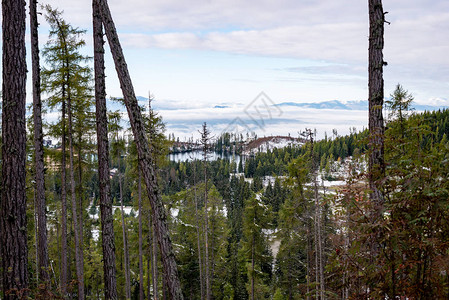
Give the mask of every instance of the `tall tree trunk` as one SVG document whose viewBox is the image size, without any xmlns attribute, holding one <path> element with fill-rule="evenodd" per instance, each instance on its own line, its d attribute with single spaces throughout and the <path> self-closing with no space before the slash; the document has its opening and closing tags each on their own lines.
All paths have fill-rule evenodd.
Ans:
<svg viewBox="0 0 449 300">
<path fill-rule="evenodd" d="M 107 116 L 104 63 L 104 42 L 101 18 L 97 2 L 92 0 L 93 18 L 94 59 L 95 79 L 96 118 L 97 133 L 98 161 L 100 202 L 102 237 L 103 259 L 103 263 L 105 290 L 105 300 L 111 300 L 118 299 L 117 291 L 114 235 L 113 218 L 110 180 L 109 161 L 109 147 L 107 121 Z"/>
<path fill-rule="evenodd" d="M 382 180 L 385 174 L 384 153 L 384 125 L 382 112 L 384 97 L 383 66 L 385 63 L 383 59 L 384 35 L 384 25 L 385 19 L 381 0 L 369 0 L 369 18 L 370 24 L 369 47 L 369 133 L 370 131 L 369 145 L 370 149 L 369 154 L 369 183 L 371 192 L 370 197 L 374 207 L 374 218 L 379 219 L 382 213 L 384 200 L 381 190 Z"/>
<path fill-rule="evenodd" d="M 139 299 L 142 300 L 144 299 L 143 276 L 143 251 L 142 242 L 143 244 L 142 237 L 142 215 L 143 211 L 142 206 L 142 198 L 141 177 L 141 172 L 139 168 L 138 170 L 138 186 L 139 208 Z"/>
<path fill-rule="evenodd" d="M 30 0 L 29 6 L 30 12 L 30 22 L 31 44 L 32 59 L 33 103 L 34 131 L 35 163 L 35 193 L 36 201 L 37 223 L 38 239 L 37 237 L 38 261 L 38 273 L 41 281 L 47 283 L 49 280 L 49 274 L 48 272 L 49 264 L 47 238 L 47 229 L 45 192 L 44 173 L 44 160 L 43 141 L 42 118 L 41 110 L 42 110 L 40 79 L 40 67 L 39 56 L 38 33 L 37 6 L 37 0 Z"/>
<path fill-rule="evenodd" d="M 119 190 L 120 196 L 119 194 L 120 200 L 121 209 L 122 231 L 123 241 L 124 253 L 125 275 L 125 290 L 126 296 L 125 294 L 126 299 L 131 299 L 130 271 L 129 252 L 127 234 L 127 230 L 125 222 L 124 209 L 123 201 L 122 180 L 122 175 L 120 169 L 120 163 L 121 155 L 119 152 L 119 156 L 118 161 L 119 161 L 118 170 Z"/>
<path fill-rule="evenodd" d="M 101 11 L 102 19 L 110 46 L 123 94 L 135 140 L 139 159 L 139 164 L 142 171 L 150 202 L 155 230 L 156 236 L 161 250 L 162 262 L 164 266 L 166 279 L 169 286 L 169 291 L 173 300 L 183 299 L 175 258 L 166 220 L 166 212 L 159 194 L 156 175 L 153 165 L 153 155 L 149 150 L 148 142 L 145 134 L 145 130 L 142 118 L 126 63 L 111 14 L 106 0 L 97 0 Z"/>
<path fill-rule="evenodd" d="M 370 199 L 372 206 L 372 210 L 370 213 L 370 223 L 374 225 L 374 233 L 371 237 L 370 245 L 371 247 L 371 264 L 378 265 L 378 259 L 381 249 L 380 241 L 382 237 L 380 222 L 382 218 L 384 206 L 384 198 L 382 192 L 382 186 L 385 176 L 384 149 L 384 124 L 382 112 L 384 97 L 383 66 L 386 64 L 383 59 L 384 35 L 384 26 L 385 18 L 381 0 L 369 0 L 369 20 L 370 24 L 369 43 L 369 144 L 369 177 Z M 369 290 L 372 291 L 379 281 L 383 279 L 378 276 L 379 272 L 374 271 L 369 283 Z"/>
<path fill-rule="evenodd" d="M 26 71 L 25 26 L 25 1 L 5 0 L 2 3 L 3 23 L 2 27 L 3 41 L 3 55 L 2 59 L 3 73 L 3 84 L 2 88 L 3 94 L 2 131 L 3 140 L 2 149 L 2 182 L 0 210 L 0 247 L 3 289 L 3 294 L 12 293 L 3 297 L 6 299 L 18 299 L 21 292 L 25 294 L 28 287 L 27 256 L 27 239 L 26 230 L 27 226 L 26 211 L 26 193 L 25 186 L 26 170 L 25 166 L 26 156 L 25 99 L 26 95 Z"/>
<path fill-rule="evenodd" d="M 68 127 L 69 149 L 69 161 L 71 193 L 72 213 L 73 226 L 74 230 L 75 244 L 75 251 L 76 269 L 78 285 L 78 299 L 84 299 L 84 277 L 83 254 L 81 249 L 80 240 L 79 228 L 78 219 L 76 197 L 76 185 L 74 175 L 74 160 L 73 133 L 72 126 L 73 128 L 72 116 L 71 97 L 69 87 L 68 90 L 68 99 L 67 103 L 68 115 Z M 67 74 L 67 82 L 69 82 L 69 74 Z"/>
</svg>

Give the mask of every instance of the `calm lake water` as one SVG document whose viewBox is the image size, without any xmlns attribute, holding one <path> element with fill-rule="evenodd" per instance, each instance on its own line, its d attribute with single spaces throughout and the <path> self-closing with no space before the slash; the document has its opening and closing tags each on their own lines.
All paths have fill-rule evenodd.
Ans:
<svg viewBox="0 0 449 300">
<path fill-rule="evenodd" d="M 192 152 L 175 153 L 169 154 L 169 159 L 170 161 L 181 162 L 196 160 L 202 160 L 203 158 L 203 151 L 190 151 Z M 226 159 L 230 161 L 234 160 L 238 166 L 242 156 L 238 155 L 220 154 L 216 152 L 212 152 L 208 154 L 208 160 L 211 161 L 216 160 L 220 158 L 222 159 Z"/>
</svg>

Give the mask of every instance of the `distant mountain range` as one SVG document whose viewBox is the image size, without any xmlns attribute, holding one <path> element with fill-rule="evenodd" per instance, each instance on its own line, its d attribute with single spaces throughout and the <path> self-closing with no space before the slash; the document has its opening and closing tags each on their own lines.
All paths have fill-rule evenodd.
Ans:
<svg viewBox="0 0 449 300">
<path fill-rule="evenodd" d="M 330 101 L 314 102 L 282 102 L 274 105 L 281 107 L 297 107 L 313 109 L 345 110 L 349 110 L 368 111 L 368 100 L 356 100 L 344 102 L 337 100 L 328 100 Z M 419 111 L 432 111 L 445 108 L 449 108 L 448 106 L 424 105 L 414 103 L 413 106 L 414 110 Z M 185 109 L 185 107 L 178 107 L 172 103 L 155 102 L 155 106 L 154 109 L 159 110 L 170 110 Z M 112 101 L 108 101 L 111 110 L 125 110 L 124 106 L 120 102 Z M 136 96 L 140 105 L 148 106 L 148 98 L 140 96 Z M 220 103 L 211 107 L 214 109 L 222 109 L 232 107 L 228 105 Z"/>
<path fill-rule="evenodd" d="M 330 100 L 332 101 L 314 102 L 309 103 L 287 102 L 283 102 L 275 105 L 277 106 L 286 107 L 290 106 L 306 108 L 319 109 L 326 109 L 349 110 L 368 110 L 368 100 L 361 100 L 349 101 L 344 103 L 337 100 Z M 438 106 L 428 105 L 414 104 L 413 107 L 416 111 L 431 111 L 446 108 L 449 106 Z"/>
</svg>

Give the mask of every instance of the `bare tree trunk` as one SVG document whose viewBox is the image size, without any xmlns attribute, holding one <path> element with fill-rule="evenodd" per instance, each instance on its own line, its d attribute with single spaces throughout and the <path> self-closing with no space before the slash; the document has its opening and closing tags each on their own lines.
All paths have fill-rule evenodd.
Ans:
<svg viewBox="0 0 449 300">
<path fill-rule="evenodd" d="M 71 192 L 72 214 L 74 232 L 75 242 L 75 249 L 76 269 L 78 285 L 78 299 L 84 299 L 84 278 L 83 255 L 80 243 L 79 229 L 77 209 L 75 184 L 74 171 L 74 161 L 73 132 L 72 128 L 73 126 L 72 117 L 71 96 L 68 88 L 68 99 L 67 103 L 68 115 L 68 127 L 69 149 L 69 164 L 70 172 Z M 67 82 L 69 82 L 69 78 L 67 78 Z M 68 73 L 66 77 L 69 77 Z"/>
<path fill-rule="evenodd" d="M 124 209 L 123 202 L 122 179 L 122 175 L 120 169 L 120 164 L 121 154 L 119 154 L 118 176 L 119 184 L 120 201 L 121 209 L 122 231 L 123 241 L 124 253 L 125 275 L 125 290 L 126 296 L 125 294 L 126 299 L 131 299 L 130 273 L 129 252 L 128 247 L 127 230 L 125 222 Z"/>
<path fill-rule="evenodd" d="M 142 300 L 144 299 L 143 278 L 143 262 L 142 237 L 142 212 L 143 214 L 142 205 L 142 198 L 141 177 L 141 172 L 139 168 L 138 170 L 138 186 L 139 208 L 139 299 Z"/>
<path fill-rule="evenodd" d="M 111 300 L 118 299 L 116 277 L 115 251 L 112 204 L 109 171 L 109 147 L 107 121 L 106 94 L 105 88 L 104 57 L 104 42 L 101 18 L 97 2 L 92 0 L 93 16 L 94 57 L 95 81 L 96 115 L 97 133 L 98 161 L 100 202 L 102 237 L 103 259 L 103 263 L 105 290 L 105 300 Z"/>
<path fill-rule="evenodd" d="M 142 118 L 126 63 L 111 14 L 106 0 L 97 0 L 101 11 L 102 19 L 110 46 L 122 90 L 137 148 L 140 167 L 142 171 L 150 202 L 155 230 L 156 236 L 161 250 L 162 262 L 164 266 L 166 279 L 169 286 L 169 290 L 173 300 L 183 299 L 175 258 L 166 220 L 166 212 L 159 194 L 156 175 L 153 165 L 153 155 L 149 150 L 148 143 Z"/>
<path fill-rule="evenodd" d="M 26 193 L 25 187 L 26 173 L 25 163 L 26 159 L 26 139 L 25 116 L 26 78 L 25 19 L 25 1 L 5 0 L 2 2 L 3 24 L 2 28 L 3 46 L 2 64 L 3 68 L 3 84 L 2 88 L 3 94 L 2 131 L 3 140 L 2 149 L 2 182 L 0 210 L 0 247 L 3 289 L 4 294 L 11 292 L 11 295 L 4 295 L 4 299 L 19 299 L 22 292 L 25 297 L 28 286 L 27 255 L 28 250 L 27 244 Z"/>
<path fill-rule="evenodd" d="M 37 240 L 38 258 L 38 273 L 41 281 L 47 283 L 50 279 L 48 271 L 49 265 L 47 237 L 47 229 L 45 193 L 44 170 L 43 132 L 42 127 L 42 116 L 41 112 L 42 108 L 40 81 L 40 69 L 39 54 L 38 35 L 37 4 L 37 0 L 30 0 L 29 6 L 30 12 L 30 24 L 32 59 L 33 103 L 34 131 L 35 163 L 35 189 L 37 220 L 37 228 L 38 236 Z"/>
</svg>

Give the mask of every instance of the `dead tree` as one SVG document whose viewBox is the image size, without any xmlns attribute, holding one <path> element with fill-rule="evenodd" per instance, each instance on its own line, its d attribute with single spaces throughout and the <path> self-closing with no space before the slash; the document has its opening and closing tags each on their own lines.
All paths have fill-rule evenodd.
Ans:
<svg viewBox="0 0 449 300">
<path fill-rule="evenodd" d="M 174 253 L 166 219 L 166 213 L 158 189 L 156 174 L 153 165 L 153 154 L 149 151 L 149 147 L 141 114 L 127 66 L 112 17 L 106 0 L 97 0 L 100 8 L 103 23 L 114 61 L 124 98 L 134 137 L 136 144 L 139 161 L 139 166 L 142 172 L 150 202 L 155 230 L 156 236 L 161 250 L 162 262 L 165 270 L 164 275 L 168 284 L 170 294 L 173 300 L 183 299 Z"/>
</svg>

